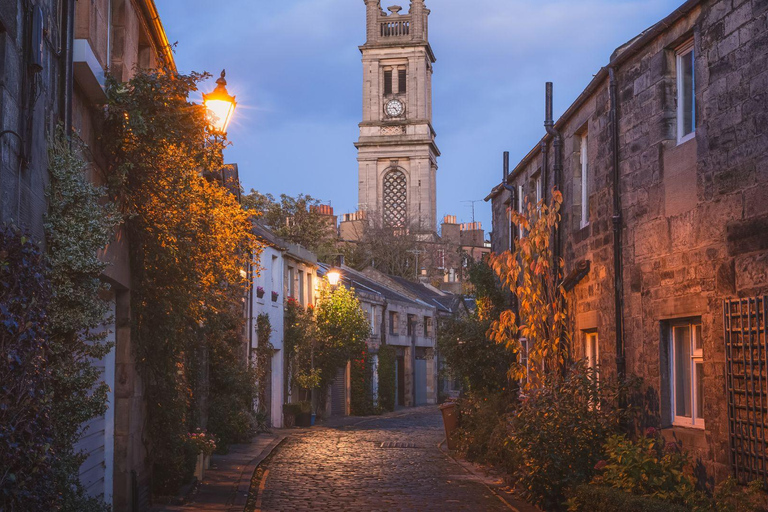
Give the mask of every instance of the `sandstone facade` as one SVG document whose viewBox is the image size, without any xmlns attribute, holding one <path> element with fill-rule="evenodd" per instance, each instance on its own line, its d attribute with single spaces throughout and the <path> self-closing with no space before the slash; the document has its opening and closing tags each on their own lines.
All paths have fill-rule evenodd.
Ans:
<svg viewBox="0 0 768 512">
<path fill-rule="evenodd" d="M 758 0 L 689 0 L 670 16 L 614 52 L 608 64 L 554 126 L 563 136 L 563 169 L 558 181 L 565 198 L 560 236 L 567 275 L 589 262 L 589 271 L 570 293 L 574 354 L 584 357 L 587 334 L 597 333 L 601 373 L 615 373 L 622 354 L 617 354 L 614 241 L 614 162 L 610 72 L 615 75 L 618 107 L 619 216 L 622 273 L 619 288 L 627 373 L 642 376 L 647 387 L 647 422 L 664 428 L 665 435 L 682 440 L 686 448 L 699 453 L 710 475 L 720 479 L 730 472 L 731 449 L 723 318 L 724 299 L 768 294 L 768 28 L 768 3 Z M 540 145 L 533 149 L 510 173 L 507 188 L 500 185 L 486 198 L 493 203 L 493 248 L 496 253 L 508 249 L 517 228 L 510 229 L 506 208 L 519 206 L 509 187 L 535 202 L 539 177 L 554 184 L 552 164 L 555 158 L 552 136 L 544 137 L 550 167 L 543 169 Z M 694 400 L 701 399 L 698 421 L 685 426 L 674 403 L 677 373 L 674 364 L 675 327 L 685 324 L 701 330 L 701 361 L 692 356 L 694 372 L 701 372 L 701 380 L 692 380 Z M 693 135 L 685 135 L 685 113 L 690 107 L 685 96 L 685 55 L 692 55 Z M 582 196 L 582 176 L 586 174 L 586 195 Z M 588 172 L 583 173 L 585 152 Z"/>
</svg>

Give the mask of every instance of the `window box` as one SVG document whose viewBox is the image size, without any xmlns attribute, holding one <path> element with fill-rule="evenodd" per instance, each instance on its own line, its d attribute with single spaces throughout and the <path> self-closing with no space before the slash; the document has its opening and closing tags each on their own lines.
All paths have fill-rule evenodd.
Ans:
<svg viewBox="0 0 768 512">
<path fill-rule="evenodd" d="M 260 299 L 264 297 L 265 293 L 265 291 L 263 287 L 257 287 L 256 292 L 257 297 Z"/>
<path fill-rule="evenodd" d="M 271 295 L 272 302 L 277 302 L 279 297 L 279 296 L 278 292 L 273 291 Z"/>
</svg>

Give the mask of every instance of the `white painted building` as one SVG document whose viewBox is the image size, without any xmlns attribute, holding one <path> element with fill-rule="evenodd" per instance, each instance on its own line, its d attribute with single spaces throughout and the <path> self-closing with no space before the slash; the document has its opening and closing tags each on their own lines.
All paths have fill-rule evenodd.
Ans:
<svg viewBox="0 0 768 512">
<path fill-rule="evenodd" d="M 283 428 L 283 404 L 290 402 L 290 386 L 286 377 L 286 356 L 284 350 L 284 311 L 285 301 L 292 297 L 304 307 L 314 304 L 317 273 L 317 260 L 315 255 L 301 246 L 285 242 L 263 226 L 254 223 L 254 232 L 264 246 L 257 269 L 253 273 L 253 285 L 249 295 L 249 318 L 248 324 L 249 356 L 259 345 L 257 326 L 257 317 L 262 314 L 268 314 L 272 331 L 269 340 L 274 349 L 269 375 L 268 405 L 271 427 L 276 428 Z"/>
</svg>

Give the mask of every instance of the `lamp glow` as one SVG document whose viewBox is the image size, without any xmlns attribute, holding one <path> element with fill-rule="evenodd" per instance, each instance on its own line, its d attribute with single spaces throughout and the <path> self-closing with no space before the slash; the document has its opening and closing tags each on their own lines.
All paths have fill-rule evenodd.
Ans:
<svg viewBox="0 0 768 512">
<path fill-rule="evenodd" d="M 226 134 L 227 129 L 237 104 L 235 96 L 231 96 L 226 89 L 225 70 L 223 70 L 219 79 L 216 80 L 217 86 L 214 91 L 208 94 L 203 94 L 203 102 L 206 109 L 211 130 L 222 135 Z"/>
<path fill-rule="evenodd" d="M 327 277 L 330 285 L 334 287 L 338 285 L 340 281 L 341 277 L 340 271 L 333 269 L 327 273 Z"/>
</svg>

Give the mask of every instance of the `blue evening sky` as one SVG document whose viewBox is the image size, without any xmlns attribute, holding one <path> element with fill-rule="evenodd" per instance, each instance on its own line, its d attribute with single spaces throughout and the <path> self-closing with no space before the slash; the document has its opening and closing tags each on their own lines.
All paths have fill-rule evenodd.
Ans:
<svg viewBox="0 0 768 512">
<path fill-rule="evenodd" d="M 226 67 L 230 93 L 236 94 L 239 105 L 228 134 L 233 144 L 226 152 L 226 161 L 238 163 L 243 187 L 277 195 L 306 193 L 334 205 L 337 214 L 355 211 L 357 204 L 357 161 L 353 142 L 357 140 L 362 105 L 361 64 L 358 46 L 365 42 L 365 8 L 362 0 L 155 0 L 170 41 L 178 43 L 176 57 L 179 71 L 208 71 L 216 75 Z M 555 82 L 555 117 L 568 107 L 617 47 L 672 12 L 683 0 L 427 0 L 430 16 L 430 40 L 437 58 L 433 79 L 434 125 L 441 154 L 438 175 L 438 218 L 451 213 L 464 222 L 472 220 L 471 207 L 463 201 L 480 200 L 502 179 L 502 151 L 510 150 L 512 164 L 520 160 L 543 135 L 544 82 Z M 491 229 L 489 204 L 476 203 L 476 216 L 486 230 Z M 399 3 L 407 10 L 408 0 Z"/>
</svg>

